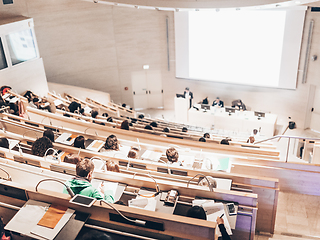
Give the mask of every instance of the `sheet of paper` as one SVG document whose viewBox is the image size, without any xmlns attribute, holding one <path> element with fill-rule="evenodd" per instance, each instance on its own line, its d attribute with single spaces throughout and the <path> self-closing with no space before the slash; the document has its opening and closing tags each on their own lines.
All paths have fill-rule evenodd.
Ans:
<svg viewBox="0 0 320 240">
<path fill-rule="evenodd" d="M 97 152 L 102 148 L 105 143 L 104 141 L 99 140 L 95 140 L 85 149 Z"/>
<path fill-rule="evenodd" d="M 14 148 L 20 141 L 18 140 L 8 139 L 9 143 L 9 148 L 10 150 Z"/>
<path fill-rule="evenodd" d="M 207 216 L 207 220 L 209 221 L 216 222 L 217 217 L 219 217 L 223 214 L 225 215 L 222 217 L 224 221 L 224 223 L 226 230 L 229 235 L 232 235 L 232 231 L 228 220 L 225 212 L 223 208 L 222 210 L 217 211 L 217 212 L 212 213 L 208 215 Z M 216 229 L 216 234 L 219 236 L 221 236 L 221 233 L 218 227 Z"/>
<path fill-rule="evenodd" d="M 61 100 L 57 99 L 58 100 L 54 100 L 55 107 L 56 106 L 58 106 L 62 104 L 63 102 Z"/>
<path fill-rule="evenodd" d="M 141 157 L 142 159 L 146 159 L 156 161 L 158 161 L 162 155 L 162 153 L 161 152 L 157 152 L 148 150 L 146 150 Z"/>
<path fill-rule="evenodd" d="M 138 197 L 135 199 L 131 199 L 133 200 L 128 201 L 129 205 L 129 207 L 139 208 L 151 211 L 155 211 L 156 207 L 157 200 L 154 198 L 148 198 Z"/>
</svg>

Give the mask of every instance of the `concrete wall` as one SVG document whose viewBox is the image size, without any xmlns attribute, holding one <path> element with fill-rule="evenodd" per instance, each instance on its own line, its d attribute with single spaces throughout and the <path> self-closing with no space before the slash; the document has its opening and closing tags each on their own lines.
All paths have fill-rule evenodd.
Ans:
<svg viewBox="0 0 320 240">
<path fill-rule="evenodd" d="M 296 90 L 289 90 L 246 86 L 179 79 L 175 79 L 174 24 L 173 12 L 147 10 L 106 5 L 83 1 L 69 0 L 42 1 L 38 0 L 15 0 L 13 5 L 6 6 L 0 5 L 0 16 L 20 14 L 34 18 L 36 34 L 40 52 L 44 62 L 48 82 L 68 84 L 102 91 L 110 93 L 111 99 L 118 103 L 124 102 L 132 106 L 133 102 L 131 87 L 131 74 L 136 71 L 141 71 L 144 64 L 148 64 L 152 70 L 160 70 L 162 78 L 162 84 L 164 92 L 164 109 L 174 109 L 174 93 L 182 93 L 184 88 L 188 86 L 194 94 L 194 100 L 198 101 L 207 96 L 212 100 L 216 95 L 225 100 L 225 104 L 229 106 L 233 99 L 241 98 L 243 102 L 255 110 L 270 111 L 279 115 L 280 120 L 286 123 L 289 115 L 296 122 L 298 127 L 303 127 L 305 119 L 308 95 L 310 84 L 320 87 L 318 79 L 320 61 L 310 62 L 308 73 L 307 84 L 301 84 L 302 71 L 306 46 L 309 23 L 312 18 L 315 22 L 311 50 L 311 56 L 320 51 L 320 13 L 308 11 L 306 16 L 298 80 Z M 170 69 L 167 69 L 166 17 L 168 18 L 169 30 Z M 129 90 L 123 90 L 127 86 Z"/>
</svg>

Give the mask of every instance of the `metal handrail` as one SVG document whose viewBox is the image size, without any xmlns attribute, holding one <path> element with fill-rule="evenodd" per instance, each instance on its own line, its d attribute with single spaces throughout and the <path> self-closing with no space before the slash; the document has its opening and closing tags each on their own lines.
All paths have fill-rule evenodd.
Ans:
<svg viewBox="0 0 320 240">
<path fill-rule="evenodd" d="M 278 138 L 279 138 L 279 140 L 282 138 L 288 138 L 288 143 L 287 147 L 286 158 L 285 162 L 287 163 L 288 162 L 288 158 L 290 143 L 291 138 L 294 139 L 300 139 L 309 140 L 320 141 L 320 138 L 308 137 L 289 136 L 287 135 L 277 135 L 272 137 L 259 141 L 253 143 L 256 144 L 264 142 Z"/>
</svg>

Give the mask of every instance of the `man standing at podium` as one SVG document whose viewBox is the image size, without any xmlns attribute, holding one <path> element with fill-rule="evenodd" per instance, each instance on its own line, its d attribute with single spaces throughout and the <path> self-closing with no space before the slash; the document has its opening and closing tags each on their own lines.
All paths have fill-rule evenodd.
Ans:
<svg viewBox="0 0 320 240">
<path fill-rule="evenodd" d="M 189 89 L 190 88 L 186 87 L 184 93 L 184 97 L 185 99 L 189 99 L 190 101 L 190 107 L 189 108 L 193 107 L 192 106 L 193 93 L 189 91 Z"/>
</svg>

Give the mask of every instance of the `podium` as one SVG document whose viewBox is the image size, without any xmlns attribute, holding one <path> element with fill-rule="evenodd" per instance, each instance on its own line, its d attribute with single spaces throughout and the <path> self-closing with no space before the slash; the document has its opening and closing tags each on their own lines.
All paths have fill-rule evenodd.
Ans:
<svg viewBox="0 0 320 240">
<path fill-rule="evenodd" d="M 187 123 L 188 121 L 188 117 L 189 103 L 189 99 L 182 98 L 178 98 L 176 96 L 174 101 L 175 107 L 175 121 L 178 122 L 183 123 Z"/>
</svg>

